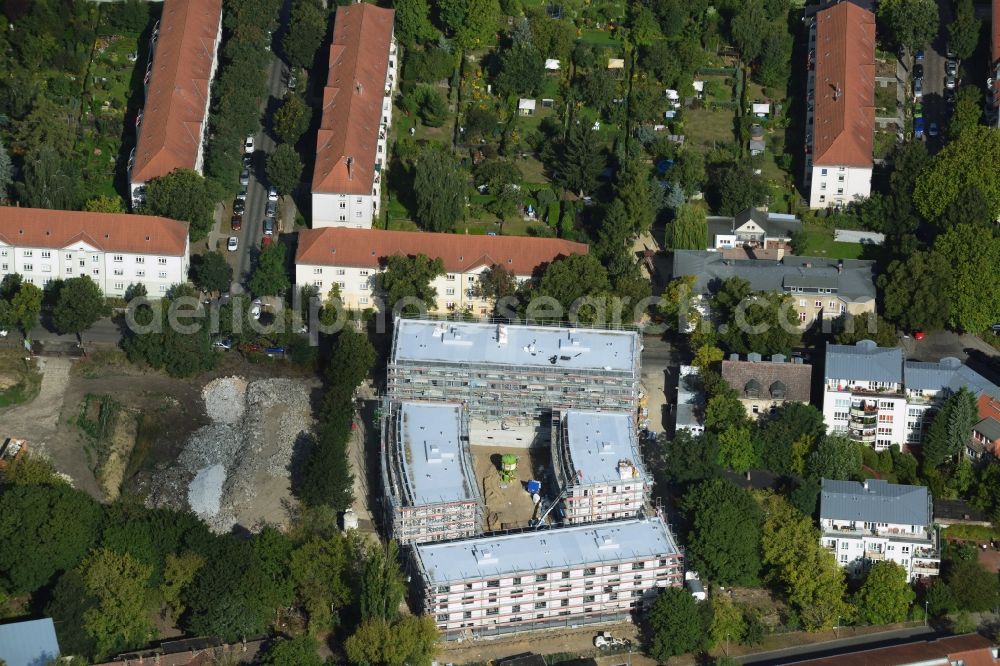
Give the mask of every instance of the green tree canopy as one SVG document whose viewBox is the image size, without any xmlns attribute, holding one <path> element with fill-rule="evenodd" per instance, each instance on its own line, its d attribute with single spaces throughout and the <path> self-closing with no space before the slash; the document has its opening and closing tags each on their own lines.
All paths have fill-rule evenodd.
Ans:
<svg viewBox="0 0 1000 666">
<path fill-rule="evenodd" d="M 979 41 L 981 22 L 976 16 L 972 0 L 956 0 L 953 20 L 948 25 L 948 44 L 949 50 L 953 51 L 956 57 L 962 60 L 969 58 L 973 53 Z"/>
<path fill-rule="evenodd" d="M 294 67 L 310 68 L 315 60 L 316 53 L 322 44 L 327 32 L 329 12 L 325 8 L 325 4 L 319 0 L 293 0 L 288 29 L 283 40 L 283 48 L 289 63 Z"/>
<path fill-rule="evenodd" d="M 860 447 L 855 443 L 840 435 L 828 435 L 821 440 L 816 449 L 809 457 L 807 461 L 807 471 L 813 477 L 840 480 L 850 480 L 856 478 L 861 472 L 862 459 Z"/>
<path fill-rule="evenodd" d="M 755 352 L 763 355 L 790 354 L 793 347 L 797 346 L 801 339 L 798 317 L 793 305 L 793 297 L 773 292 L 758 292 L 742 300 L 737 307 L 731 309 L 726 320 L 726 326 L 719 339 L 729 351 L 744 354 Z"/>
<path fill-rule="evenodd" d="M 393 623 L 399 616 L 399 608 L 405 593 L 405 583 L 400 567 L 398 547 L 394 540 L 389 540 L 385 545 L 379 544 L 372 545 L 367 551 L 361 580 L 360 609 L 362 620 L 379 619 Z"/>
<path fill-rule="evenodd" d="M 897 259 L 890 263 L 885 274 L 879 276 L 877 282 L 884 295 L 884 313 L 887 319 L 906 331 L 930 331 L 942 329 L 950 316 L 951 302 L 949 296 L 952 280 L 948 259 L 941 253 L 932 251 L 913 252 L 904 259 Z"/>
<path fill-rule="evenodd" d="M 399 622 L 391 624 L 382 618 L 376 617 L 363 621 L 353 634 L 344 642 L 344 649 L 349 662 L 358 666 L 369 666 L 375 664 L 386 666 L 430 666 L 437 651 L 438 632 L 433 616 L 425 614 L 404 616 Z"/>
<path fill-rule="evenodd" d="M 395 31 L 402 43 L 407 47 L 433 40 L 436 35 L 436 31 L 430 21 L 430 9 L 427 0 L 394 0 L 393 6 L 395 11 Z"/>
<path fill-rule="evenodd" d="M 475 287 L 475 291 L 477 298 L 489 300 L 495 304 L 503 298 L 514 296 L 517 291 L 518 285 L 516 276 L 502 265 L 496 263 L 481 273 Z"/>
<path fill-rule="evenodd" d="M 980 168 L 984 164 L 1000 163 L 1000 129 L 983 126 L 975 126 L 962 131 L 960 135 L 947 143 L 917 179 L 913 197 L 916 207 L 923 216 L 931 220 L 939 217 L 956 198 L 970 187 L 976 187 L 989 203 L 990 210 L 994 218 L 1000 215 L 1000 171 Z M 916 4 L 921 4 L 924 0 L 919 0 Z"/>
<path fill-rule="evenodd" d="M 460 48 L 467 50 L 492 45 L 495 41 L 500 22 L 501 13 L 498 0 L 438 0 L 437 4 L 440 17 L 444 23 L 453 33 L 455 41 Z"/>
<path fill-rule="evenodd" d="M 709 180 L 709 192 L 712 204 L 721 215 L 733 216 L 747 208 L 761 205 L 766 201 L 769 194 L 769 189 L 762 176 L 756 174 L 749 165 L 737 164 L 729 164 L 713 168 Z"/>
<path fill-rule="evenodd" d="M 961 456 L 971 436 L 972 429 L 979 419 L 975 396 L 964 386 L 948 397 L 934 416 L 928 429 L 921 450 L 925 471 L 931 471 L 939 468 L 947 460 Z"/>
<path fill-rule="evenodd" d="M 499 57 L 499 71 L 496 77 L 497 90 L 500 95 L 507 96 L 517 95 L 531 97 L 541 88 L 544 78 L 544 58 L 530 42 L 515 40 L 511 47 L 503 50 Z"/>
<path fill-rule="evenodd" d="M 705 209 L 701 205 L 691 204 L 684 204 L 678 209 L 674 218 L 666 229 L 666 245 L 672 250 L 703 250 L 707 247 L 708 239 L 708 232 Z"/>
<path fill-rule="evenodd" d="M 719 464 L 738 473 L 745 473 L 757 464 L 757 456 L 749 429 L 744 427 L 726 429 L 719 434 Z"/>
<path fill-rule="evenodd" d="M 292 638 L 282 639 L 273 642 L 267 651 L 263 663 L 267 666 L 323 666 L 324 662 L 318 652 L 320 646 L 317 640 L 310 635 L 306 634 Z"/>
<path fill-rule="evenodd" d="M 432 310 L 436 309 L 437 299 L 437 290 L 430 284 L 433 280 L 445 273 L 444 264 L 442 258 L 431 259 L 421 254 L 416 256 L 393 255 L 386 260 L 385 270 L 377 275 L 376 281 L 378 290 L 386 297 L 386 306 L 393 309 L 400 308 L 402 313 L 411 314 L 419 311 L 422 303 L 425 308 Z"/>
<path fill-rule="evenodd" d="M 601 152 L 600 144 L 591 125 L 583 121 L 577 121 L 570 128 L 564 141 L 560 143 L 557 153 L 558 161 L 552 167 L 557 173 L 556 179 L 566 188 L 577 193 L 580 197 L 596 188 L 597 178 L 605 165 Z"/>
<path fill-rule="evenodd" d="M 955 139 L 967 131 L 978 126 L 982 117 L 982 95 L 978 87 L 971 85 L 964 85 L 958 88 L 954 105 L 948 127 L 951 140 Z M 971 5 L 971 0 L 962 0 L 961 4 L 967 2 Z"/>
<path fill-rule="evenodd" d="M 293 146 L 287 143 L 278 145 L 268 157 L 266 163 L 267 177 L 280 193 L 284 195 L 292 193 L 298 185 L 303 171 L 303 165 L 301 159 Z"/>
<path fill-rule="evenodd" d="M 84 205 L 84 210 L 90 212 L 113 213 L 124 213 L 126 212 L 120 198 L 103 195 L 101 195 L 87 200 Z"/>
<path fill-rule="evenodd" d="M 1000 584 L 995 573 L 988 571 L 979 564 L 977 558 L 959 560 L 953 564 L 945 577 L 946 581 L 955 601 L 960 608 L 972 612 L 984 612 L 995 608 L 1000 601 Z"/>
<path fill-rule="evenodd" d="M 335 613 L 349 603 L 352 599 L 350 568 L 352 556 L 346 539 L 338 532 L 324 538 L 313 538 L 299 546 L 292 552 L 289 568 L 298 596 L 301 600 L 308 616 L 310 633 L 315 636 L 334 628 L 339 623 Z"/>
<path fill-rule="evenodd" d="M 542 275 L 535 293 L 539 296 L 547 296 L 555 299 L 564 308 L 563 317 L 567 316 L 576 304 L 588 297 L 596 297 L 606 294 L 610 289 L 610 283 L 607 276 L 607 272 L 598 259 L 592 255 L 571 254 L 570 256 L 556 260 L 549 264 Z"/>
<path fill-rule="evenodd" d="M 213 251 L 204 254 L 199 257 L 192 257 L 191 278 L 194 283 L 200 290 L 208 292 L 228 292 L 231 285 L 233 274 L 233 270 L 222 253 L 217 251 Z"/>
<path fill-rule="evenodd" d="M 914 51 L 929 44 L 937 34 L 939 26 L 938 4 L 933 0 L 885 0 L 878 5 L 877 18 L 891 34 L 896 43 Z"/>
<path fill-rule="evenodd" d="M 983 331 L 996 322 L 1000 309 L 1000 236 L 996 232 L 967 224 L 960 224 L 936 239 L 933 251 L 951 266 L 949 272 L 951 279 L 946 290 L 950 306 L 948 324 L 959 330 L 973 332 Z"/>
<path fill-rule="evenodd" d="M 683 507 L 690 522 L 687 553 L 691 569 L 698 571 L 704 579 L 720 585 L 746 585 L 755 583 L 760 570 L 760 530 L 761 514 L 758 505 L 749 493 L 728 481 L 715 479 L 700 484 L 691 489 L 684 497 Z"/>
<path fill-rule="evenodd" d="M 31 331 L 37 325 L 41 311 L 43 298 L 43 291 L 33 284 L 25 282 L 20 284 L 17 290 L 10 298 L 11 313 L 12 319 L 26 337 Z"/>
<path fill-rule="evenodd" d="M 273 130 L 281 142 L 294 145 L 309 127 L 311 110 L 300 95 L 288 93 L 281 105 L 275 112 L 273 118 Z"/>
<path fill-rule="evenodd" d="M 283 243 L 272 243 L 263 249 L 258 256 L 257 263 L 248 285 L 252 293 L 259 296 L 270 295 L 281 295 L 287 292 L 291 285 L 286 269 L 286 251 Z"/>
<path fill-rule="evenodd" d="M 59 292 L 59 296 L 53 312 L 53 320 L 57 331 L 64 334 L 69 333 L 80 334 L 91 327 L 99 318 L 109 315 L 109 309 L 99 286 L 87 276 L 66 279 Z"/>
<path fill-rule="evenodd" d="M 16 184 L 18 195 L 22 203 L 30 207 L 67 210 L 75 208 L 78 200 L 77 191 L 78 184 L 74 177 L 71 165 L 62 158 L 53 147 L 46 144 L 33 144 L 32 148 L 25 155 L 22 170 L 22 180 Z M 50 125 L 54 124 L 51 117 L 46 120 Z M 71 145 L 73 141 L 67 141 L 66 145 Z"/>
<path fill-rule="evenodd" d="M 661 663 L 667 663 L 670 657 L 689 653 L 702 649 L 706 642 L 706 629 L 703 615 L 700 611 L 697 601 L 683 588 L 668 587 L 661 590 L 650 608 L 646 618 L 651 640 L 647 648 L 648 654 Z"/>
<path fill-rule="evenodd" d="M 178 169 L 162 177 L 153 179 L 147 186 L 146 198 L 143 212 L 188 222 L 191 240 L 196 241 L 206 237 L 214 222 L 214 211 L 216 200 L 213 191 L 204 178 L 194 171 L 185 169 Z"/>
<path fill-rule="evenodd" d="M 895 347 L 898 341 L 895 327 L 874 312 L 866 312 L 856 315 L 846 314 L 838 318 L 839 330 L 834 337 L 834 343 L 842 345 L 852 345 L 862 340 L 874 340 L 879 347 Z"/>
<path fill-rule="evenodd" d="M 855 596 L 854 601 L 859 617 L 867 623 L 877 625 L 901 622 L 906 620 L 910 607 L 916 595 L 908 583 L 906 570 L 898 564 L 890 560 L 877 561 L 868 573 L 862 586 Z"/>
<path fill-rule="evenodd" d="M 414 176 L 413 193 L 416 205 L 415 220 L 426 231 L 452 231 L 459 220 L 464 216 L 467 182 L 467 177 L 453 156 L 447 151 L 437 146 L 432 146 L 425 149 L 417 156 L 413 168 Z"/>
<path fill-rule="evenodd" d="M 84 626 L 95 641 L 97 654 L 106 657 L 122 651 L 143 646 L 151 639 L 153 628 L 149 620 L 149 591 L 147 585 L 151 572 L 151 567 L 142 564 L 130 555 L 101 549 L 89 557 L 81 566 L 84 585 L 88 593 L 96 599 L 97 603 L 83 613 Z"/>
</svg>

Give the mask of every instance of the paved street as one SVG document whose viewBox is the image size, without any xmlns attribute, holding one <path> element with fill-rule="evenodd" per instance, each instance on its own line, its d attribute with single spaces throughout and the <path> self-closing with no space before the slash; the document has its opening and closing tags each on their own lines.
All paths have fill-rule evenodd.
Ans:
<svg viewBox="0 0 1000 666">
<path fill-rule="evenodd" d="M 844 652 L 851 652 L 859 649 L 884 647 L 907 642 L 918 638 L 927 639 L 933 637 L 935 632 L 932 628 L 921 626 L 896 629 L 888 631 L 850 636 L 823 642 L 801 645 L 793 647 L 736 657 L 741 664 L 772 665 L 789 664 L 809 658 L 834 655 Z"/>
</svg>

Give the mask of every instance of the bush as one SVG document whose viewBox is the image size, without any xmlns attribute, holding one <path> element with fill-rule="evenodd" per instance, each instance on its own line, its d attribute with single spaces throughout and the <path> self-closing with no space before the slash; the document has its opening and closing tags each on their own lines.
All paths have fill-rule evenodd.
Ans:
<svg viewBox="0 0 1000 666">
<path fill-rule="evenodd" d="M 450 53 L 438 48 L 432 48 L 424 51 L 410 50 L 404 62 L 403 77 L 408 81 L 415 81 L 423 83 L 433 83 L 449 77 L 454 69 L 454 57 Z"/>
</svg>

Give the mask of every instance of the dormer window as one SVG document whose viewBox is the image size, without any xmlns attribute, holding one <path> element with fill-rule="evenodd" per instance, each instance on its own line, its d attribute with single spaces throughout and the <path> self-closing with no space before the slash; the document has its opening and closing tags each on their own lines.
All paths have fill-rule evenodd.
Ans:
<svg viewBox="0 0 1000 666">
<path fill-rule="evenodd" d="M 748 398 L 759 398 L 762 390 L 761 384 L 755 379 L 751 379 L 744 385 L 744 395 Z"/>
<path fill-rule="evenodd" d="M 772 399 L 784 399 L 786 395 L 786 387 L 784 383 L 779 380 L 777 380 L 771 384 L 769 388 L 770 395 Z"/>
</svg>

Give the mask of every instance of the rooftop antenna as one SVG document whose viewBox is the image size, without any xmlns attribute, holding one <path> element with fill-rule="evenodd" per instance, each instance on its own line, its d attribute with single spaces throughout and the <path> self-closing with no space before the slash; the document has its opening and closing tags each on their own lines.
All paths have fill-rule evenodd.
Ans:
<svg viewBox="0 0 1000 666">
<path fill-rule="evenodd" d="M 834 97 L 834 101 L 838 101 L 842 94 L 842 91 L 838 83 L 835 88 Z"/>
</svg>

